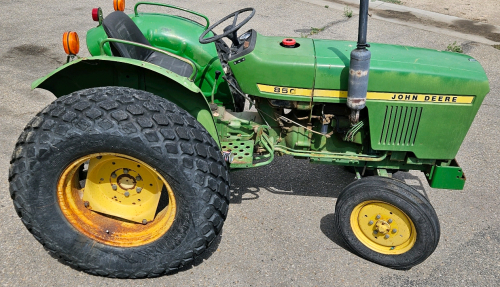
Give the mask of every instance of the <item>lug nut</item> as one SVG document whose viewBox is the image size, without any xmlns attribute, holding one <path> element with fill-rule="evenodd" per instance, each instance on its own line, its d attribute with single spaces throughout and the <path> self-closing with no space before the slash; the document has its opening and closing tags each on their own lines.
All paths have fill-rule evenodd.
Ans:
<svg viewBox="0 0 500 287">
<path fill-rule="evenodd" d="M 117 177 L 116 173 L 113 172 L 111 175 L 112 178 L 116 178 Z"/>
<path fill-rule="evenodd" d="M 377 234 L 378 234 L 378 231 L 376 230 L 372 233 Z"/>
<path fill-rule="evenodd" d="M 129 170 L 125 168 L 124 167 L 123 172 L 124 174 L 128 174 Z"/>
<path fill-rule="evenodd" d="M 381 217 L 382 216 L 378 215 L 377 214 L 376 219 L 380 219 Z"/>
<path fill-rule="evenodd" d="M 143 219 L 142 222 L 143 225 L 146 225 L 147 224 L 147 220 L 145 219 Z"/>
<path fill-rule="evenodd" d="M 142 177 L 141 176 L 137 176 L 136 179 L 137 181 L 141 181 L 142 179 Z"/>
<path fill-rule="evenodd" d="M 130 195 L 130 193 L 128 191 L 124 193 L 125 197 L 129 197 Z"/>
<path fill-rule="evenodd" d="M 385 235 L 384 238 L 387 239 L 391 236 L 388 235 Z"/>
<path fill-rule="evenodd" d="M 392 232 L 395 233 L 397 232 L 397 229 L 393 229 Z"/>
<path fill-rule="evenodd" d="M 141 187 L 137 187 L 136 190 L 137 193 L 141 193 L 142 189 Z"/>
<path fill-rule="evenodd" d="M 374 223 L 371 219 L 368 224 L 371 225 Z"/>
<path fill-rule="evenodd" d="M 85 200 L 84 205 L 87 209 L 89 207 L 89 203 L 90 202 L 86 201 Z"/>
<path fill-rule="evenodd" d="M 393 221 L 394 220 L 390 219 L 389 218 L 388 223 L 392 223 Z"/>
<path fill-rule="evenodd" d="M 113 190 L 117 190 L 117 185 L 116 184 L 112 184 L 112 188 Z"/>
</svg>

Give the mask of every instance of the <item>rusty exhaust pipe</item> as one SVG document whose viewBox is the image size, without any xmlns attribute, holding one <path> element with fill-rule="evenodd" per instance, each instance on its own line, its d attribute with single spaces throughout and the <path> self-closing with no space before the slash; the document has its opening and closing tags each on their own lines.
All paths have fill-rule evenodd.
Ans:
<svg viewBox="0 0 500 287">
<path fill-rule="evenodd" d="M 358 36 L 357 48 L 352 51 L 350 55 L 350 62 L 349 75 L 348 90 L 347 105 L 351 110 L 350 120 L 352 125 L 359 123 L 359 112 L 365 107 L 369 75 L 371 52 L 366 48 L 371 46 L 366 43 L 369 0 L 360 0 Z"/>
</svg>

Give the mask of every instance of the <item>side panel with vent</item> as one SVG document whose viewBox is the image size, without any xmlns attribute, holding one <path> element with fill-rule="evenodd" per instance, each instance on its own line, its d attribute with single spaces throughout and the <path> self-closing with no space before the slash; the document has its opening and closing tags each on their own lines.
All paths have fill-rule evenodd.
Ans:
<svg viewBox="0 0 500 287">
<path fill-rule="evenodd" d="M 478 103 L 460 105 L 456 104 L 414 103 L 397 103 L 379 100 L 368 100 L 367 104 L 371 145 L 373 150 L 402 151 L 413 152 L 420 159 L 454 159 L 463 141 L 479 107 Z"/>
<path fill-rule="evenodd" d="M 417 134 L 423 107 L 414 107 L 392 106 L 387 105 L 385 115 L 383 129 L 381 133 L 379 143 L 387 145 L 400 145 L 413 146 L 415 143 L 415 139 Z"/>
</svg>

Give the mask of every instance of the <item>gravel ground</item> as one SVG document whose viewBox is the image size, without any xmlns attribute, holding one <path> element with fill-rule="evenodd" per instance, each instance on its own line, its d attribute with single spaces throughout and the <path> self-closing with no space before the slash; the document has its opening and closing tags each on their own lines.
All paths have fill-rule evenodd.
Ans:
<svg viewBox="0 0 500 287">
<path fill-rule="evenodd" d="M 442 50 L 455 41 L 469 54 L 482 63 L 490 79 L 491 91 L 480 110 L 457 157 L 468 178 L 465 189 L 461 191 L 431 189 L 420 173 L 397 173 L 396 177 L 415 187 L 429 197 L 440 218 L 442 236 L 438 248 L 428 260 L 408 271 L 396 271 L 373 264 L 354 255 L 344 248 L 333 226 L 333 215 L 336 198 L 344 186 L 352 181 L 352 175 L 335 166 L 311 165 L 306 161 L 283 157 L 266 167 L 232 173 L 232 196 L 229 214 L 222 233 L 210 250 L 191 267 L 171 276 L 133 281 L 94 277 L 67 267 L 50 256 L 25 228 L 15 213 L 9 194 L 7 176 L 10 156 L 15 142 L 23 127 L 33 115 L 55 99 L 51 94 L 41 90 L 30 91 L 30 83 L 63 63 L 65 59 L 60 42 L 63 31 L 71 29 L 79 32 L 81 40 L 85 38 L 85 31 L 94 25 L 90 17 L 91 7 L 102 5 L 106 14 L 112 11 L 110 1 L 70 1 L 42 0 L 34 1 L 6 1 L 2 3 L 6 12 L 1 19 L 0 42 L 0 122 L 0 179 L 0 212 L 4 216 L 0 228 L 0 284 L 4 286 L 86 286 L 90 285 L 113 286 L 229 286 L 456 286 L 500 286 L 500 235 L 499 198 L 500 139 L 498 111 L 500 103 L 500 73 L 496 66 L 500 58 L 500 51 L 489 46 L 376 20 L 370 20 L 368 41 L 418 46 Z M 299 37 L 314 27 L 329 27 L 313 37 L 319 38 L 356 40 L 357 17 L 346 19 L 343 12 L 298 1 L 275 0 L 271 1 L 246 0 L 190 1 L 168 1 L 204 13 L 214 21 L 240 8 L 251 6 L 257 8 L 257 15 L 246 27 L 255 29 L 265 35 L 283 35 Z M 127 1 L 128 13 L 135 1 Z"/>
</svg>

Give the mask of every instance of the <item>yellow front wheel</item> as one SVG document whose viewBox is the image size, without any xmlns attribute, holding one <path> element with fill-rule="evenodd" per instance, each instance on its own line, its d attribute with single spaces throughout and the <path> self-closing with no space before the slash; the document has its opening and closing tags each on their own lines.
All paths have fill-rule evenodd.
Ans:
<svg viewBox="0 0 500 287">
<path fill-rule="evenodd" d="M 408 269 L 420 263 L 430 256 L 437 246 L 440 232 L 437 216 L 432 206 L 426 198 L 413 188 L 401 182 L 391 178 L 375 177 L 365 177 L 347 186 L 339 196 L 336 207 L 335 218 L 337 226 L 345 242 L 357 254 L 373 262 L 396 269 Z"/>
</svg>

